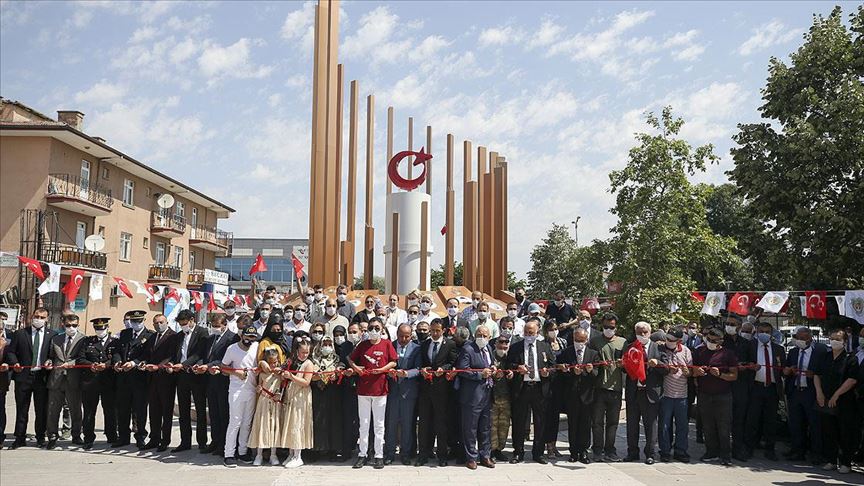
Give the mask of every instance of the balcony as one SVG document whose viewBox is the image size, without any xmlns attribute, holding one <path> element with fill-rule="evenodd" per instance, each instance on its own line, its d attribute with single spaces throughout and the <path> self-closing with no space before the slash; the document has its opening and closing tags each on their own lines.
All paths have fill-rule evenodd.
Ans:
<svg viewBox="0 0 864 486">
<path fill-rule="evenodd" d="M 49 174 L 49 179 L 46 197 L 48 204 L 74 212 L 92 216 L 99 216 L 110 213 L 113 202 L 110 189 L 94 184 L 75 175 L 69 174 Z"/>
<path fill-rule="evenodd" d="M 192 288 L 197 288 L 201 287 L 204 283 L 204 270 L 193 270 L 188 273 L 187 278 L 187 287 Z"/>
<path fill-rule="evenodd" d="M 186 227 L 186 222 L 185 218 L 174 214 L 168 214 L 161 212 L 151 212 L 151 233 L 156 236 L 167 238 L 171 238 L 181 236 L 184 234 Z"/>
<path fill-rule="evenodd" d="M 148 279 L 148 283 L 162 283 L 166 282 L 177 283 L 179 284 L 181 280 L 181 268 L 172 265 L 158 264 L 153 264 L 149 266 Z"/>
<path fill-rule="evenodd" d="M 57 243 L 50 243 L 42 249 L 40 260 L 61 265 L 64 267 L 83 269 L 96 272 L 105 273 L 107 266 L 107 255 L 104 253 L 83 249 L 76 246 Z"/>
<path fill-rule="evenodd" d="M 196 247 L 211 251 L 218 253 L 222 256 L 226 255 L 233 239 L 233 234 L 213 227 L 208 227 L 203 225 L 199 225 L 191 228 L 190 239 L 190 245 Z"/>
</svg>

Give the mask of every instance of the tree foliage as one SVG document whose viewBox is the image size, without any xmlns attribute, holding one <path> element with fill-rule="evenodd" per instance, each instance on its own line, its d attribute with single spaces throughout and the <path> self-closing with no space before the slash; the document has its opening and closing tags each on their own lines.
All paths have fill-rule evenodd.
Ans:
<svg viewBox="0 0 864 486">
<path fill-rule="evenodd" d="M 554 224 L 544 240 L 532 250 L 531 258 L 532 266 L 528 274 L 529 294 L 535 298 L 549 299 L 559 289 L 573 297 L 591 295 L 596 295 L 603 289 L 603 274 L 606 269 L 605 247 L 604 243 L 595 241 L 590 246 L 577 247 L 566 226 Z"/>
<path fill-rule="evenodd" d="M 442 264 L 437 269 L 433 269 L 430 276 L 430 284 L 431 290 L 435 290 L 440 286 L 444 286 L 444 265 Z M 525 280 L 517 279 L 515 272 L 509 271 L 507 273 L 507 290 L 513 291 L 517 288 L 522 287 L 527 287 Z M 462 262 L 454 262 L 454 286 L 463 286 L 463 273 L 464 267 Z"/>
</svg>

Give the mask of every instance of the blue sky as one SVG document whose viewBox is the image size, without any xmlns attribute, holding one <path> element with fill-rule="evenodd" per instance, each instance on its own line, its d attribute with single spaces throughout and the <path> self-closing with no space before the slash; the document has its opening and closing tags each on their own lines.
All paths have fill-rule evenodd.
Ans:
<svg viewBox="0 0 864 486">
<path fill-rule="evenodd" d="M 510 178 L 510 268 L 523 276 L 530 268 L 530 252 L 554 222 L 566 224 L 581 215 L 579 241 L 606 237 L 615 220 L 608 212 L 614 201 L 608 190 L 608 171 L 624 166 L 634 132 L 644 130 L 643 113 L 669 104 L 685 119 L 684 136 L 694 144 L 713 142 L 722 161 L 696 180 L 722 183 L 731 164 L 729 150 L 736 123 L 755 121 L 770 56 L 784 58 L 799 45 L 814 13 L 828 14 L 834 4 L 822 2 L 635 2 L 342 2 L 340 61 L 344 63 L 347 80 L 358 79 L 361 96 L 376 94 L 376 248 L 383 247 L 386 106 L 396 107 L 396 152 L 407 147 L 407 116 L 415 118 L 415 149 L 425 140 L 425 125 L 433 126 L 433 190 L 434 266 L 443 262 L 444 239 L 436 232 L 444 223 L 444 136 L 452 132 L 457 140 L 456 181 L 461 181 L 461 141 L 467 139 L 507 156 Z M 0 94 L 51 114 L 60 109 L 76 109 L 86 113 L 84 129 L 142 161 L 220 199 L 239 211 L 221 225 L 239 236 L 306 237 L 308 228 L 312 2 L 31 2 L 3 1 L 0 35 Z M 364 134 L 359 140 L 359 173 L 364 173 Z M 456 229 L 456 255 L 461 261 L 461 226 Z M 365 101 L 361 102 L 360 133 L 365 134 Z M 383 274 L 383 257 L 377 258 L 376 274 Z M 357 214 L 365 214 L 361 192 Z M 850 13 L 855 3 L 840 3 Z"/>
</svg>

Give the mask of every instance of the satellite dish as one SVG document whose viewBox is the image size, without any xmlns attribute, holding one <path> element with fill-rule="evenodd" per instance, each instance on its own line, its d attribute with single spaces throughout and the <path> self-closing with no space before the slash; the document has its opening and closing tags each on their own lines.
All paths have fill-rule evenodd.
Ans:
<svg viewBox="0 0 864 486">
<path fill-rule="evenodd" d="M 105 247 L 105 242 L 104 237 L 98 234 L 93 234 L 86 237 L 84 241 L 84 245 L 87 250 L 99 252 Z"/>
<path fill-rule="evenodd" d="M 173 206 L 175 202 L 174 197 L 167 193 L 160 196 L 157 200 L 157 205 L 163 209 L 167 209 Z"/>
</svg>

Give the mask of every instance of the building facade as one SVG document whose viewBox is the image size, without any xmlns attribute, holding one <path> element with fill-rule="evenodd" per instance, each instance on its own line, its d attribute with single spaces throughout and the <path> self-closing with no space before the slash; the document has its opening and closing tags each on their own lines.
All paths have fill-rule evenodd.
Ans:
<svg viewBox="0 0 864 486">
<path fill-rule="evenodd" d="M 246 294 L 251 287 L 251 277 L 249 271 L 257 255 L 262 255 L 268 268 L 266 272 L 255 274 L 261 288 L 272 284 L 281 292 L 292 292 L 297 290 L 298 283 L 294 273 L 291 255 L 295 253 L 305 265 L 304 257 L 308 249 L 308 239 L 234 238 L 230 255 L 216 258 L 216 269 L 228 274 L 228 283 L 236 292 Z M 306 285 L 305 269 L 300 283 Z"/>
<path fill-rule="evenodd" d="M 130 300 L 115 288 L 113 276 L 144 283 L 194 289 L 204 284 L 204 269 L 215 269 L 216 258 L 231 251 L 232 235 L 218 228 L 218 221 L 229 217 L 234 209 L 142 163 L 114 148 L 103 139 L 83 133 L 83 114 L 76 111 L 60 111 L 54 120 L 20 103 L 0 98 L 0 250 L 6 253 L 0 273 L 0 293 L 14 287 L 25 312 L 31 310 L 40 302 L 51 310 L 55 318 L 68 305 L 86 322 L 95 317 L 110 317 L 112 330 L 123 329 L 122 316 L 128 309 L 148 308 L 146 296 L 135 294 Z M 87 272 L 76 301 L 68 304 L 62 293 L 50 293 L 40 298 L 36 290 L 39 283 L 28 270 L 9 262 L 11 253 L 62 265 L 61 289 L 68 279 L 70 268 L 80 268 Z M 89 301 L 90 274 L 103 275 L 103 299 Z M 98 251 L 86 248 L 85 239 L 92 235 L 103 236 L 104 246 Z M 161 200 L 173 203 L 163 209 L 156 202 L 166 193 L 172 196 Z M 161 302 L 149 307 L 154 313 L 161 311 Z"/>
</svg>

